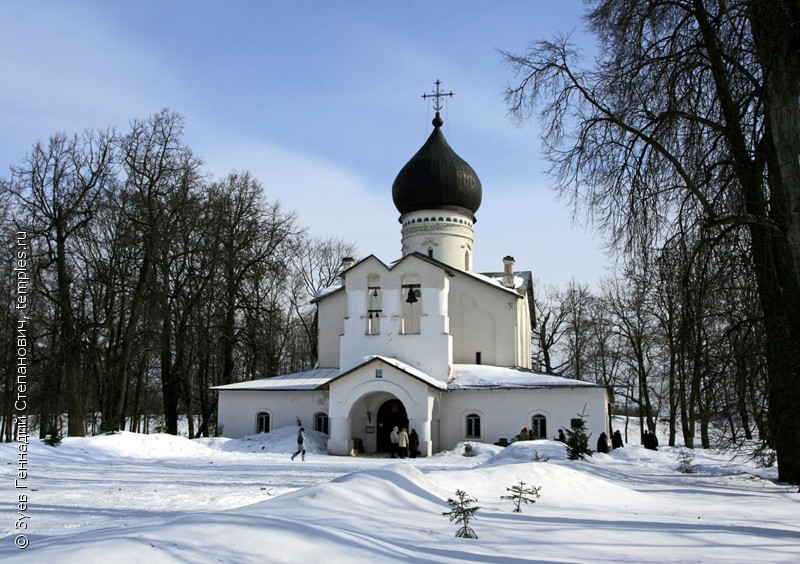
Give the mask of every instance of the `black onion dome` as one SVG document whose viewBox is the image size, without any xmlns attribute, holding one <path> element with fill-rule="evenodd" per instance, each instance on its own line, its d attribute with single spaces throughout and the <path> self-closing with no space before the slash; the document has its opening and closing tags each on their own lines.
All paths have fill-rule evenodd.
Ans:
<svg viewBox="0 0 800 564">
<path fill-rule="evenodd" d="M 457 211 L 472 216 L 474 221 L 474 214 L 480 206 L 482 198 L 482 187 L 479 178 L 470 165 L 456 154 L 447 142 L 440 128 L 443 123 L 438 113 L 433 121 L 434 129 L 426 142 L 401 170 L 394 181 L 392 188 L 393 201 L 401 215 L 414 211 L 426 209 L 437 209 Z"/>
</svg>

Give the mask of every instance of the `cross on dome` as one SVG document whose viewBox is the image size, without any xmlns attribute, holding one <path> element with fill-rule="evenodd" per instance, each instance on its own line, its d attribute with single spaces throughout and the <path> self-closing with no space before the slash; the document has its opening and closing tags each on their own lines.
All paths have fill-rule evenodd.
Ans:
<svg viewBox="0 0 800 564">
<path fill-rule="evenodd" d="M 434 120 L 434 125 L 440 128 L 443 123 L 440 117 L 440 112 L 442 108 L 442 98 L 455 96 L 452 91 L 446 93 L 441 91 L 440 86 L 441 82 L 438 78 L 435 82 L 436 89 L 431 93 L 422 94 L 423 99 L 433 98 L 434 100 L 433 107 L 436 113 L 436 116 Z"/>
</svg>

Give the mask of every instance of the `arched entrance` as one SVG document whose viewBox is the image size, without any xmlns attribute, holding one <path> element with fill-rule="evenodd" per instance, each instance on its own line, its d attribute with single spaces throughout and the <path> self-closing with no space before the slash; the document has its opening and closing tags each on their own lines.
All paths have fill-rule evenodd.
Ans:
<svg viewBox="0 0 800 564">
<path fill-rule="evenodd" d="M 397 399 L 390 399 L 381 404 L 378 410 L 376 424 L 377 422 L 377 451 L 382 452 L 390 452 L 390 434 L 395 425 L 400 429 L 408 426 L 408 419 L 405 407 L 401 401 Z"/>
</svg>

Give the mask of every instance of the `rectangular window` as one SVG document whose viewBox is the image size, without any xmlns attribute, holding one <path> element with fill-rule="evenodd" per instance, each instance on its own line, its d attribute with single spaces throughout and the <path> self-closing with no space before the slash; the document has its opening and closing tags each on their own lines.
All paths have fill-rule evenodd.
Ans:
<svg viewBox="0 0 800 564">
<path fill-rule="evenodd" d="M 539 439 L 543 438 L 547 438 L 547 434 L 546 419 L 543 415 L 535 415 L 532 419 L 531 433 L 533 438 Z"/>
<path fill-rule="evenodd" d="M 475 355 L 475 363 L 479 365 L 482 364 L 481 352 L 476 352 Z"/>
<path fill-rule="evenodd" d="M 465 434 L 467 438 L 481 438 L 480 416 L 476 414 L 471 414 L 466 417 L 466 432 Z"/>
</svg>

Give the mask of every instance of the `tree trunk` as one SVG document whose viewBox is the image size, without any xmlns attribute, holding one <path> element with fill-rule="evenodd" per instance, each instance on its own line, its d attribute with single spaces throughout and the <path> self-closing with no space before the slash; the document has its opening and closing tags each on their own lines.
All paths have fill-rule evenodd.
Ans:
<svg viewBox="0 0 800 564">
<path fill-rule="evenodd" d="M 56 256 L 58 283 L 59 328 L 61 339 L 60 353 L 67 385 L 68 436 L 85 436 L 85 416 L 83 396 L 81 392 L 80 347 L 80 340 L 76 329 L 70 288 L 71 280 L 67 264 L 66 235 L 65 217 L 60 206 L 55 217 L 56 237 Z"/>
</svg>

